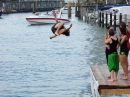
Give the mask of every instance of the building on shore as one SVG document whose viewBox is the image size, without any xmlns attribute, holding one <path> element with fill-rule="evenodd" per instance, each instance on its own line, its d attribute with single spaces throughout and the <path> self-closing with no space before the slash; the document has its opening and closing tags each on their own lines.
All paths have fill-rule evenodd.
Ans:
<svg viewBox="0 0 130 97">
<path fill-rule="evenodd" d="M 10 8 L 10 12 L 13 12 L 11 11 L 16 12 L 27 12 L 34 11 L 32 12 L 41 11 L 48 11 L 53 10 L 57 8 L 63 7 L 65 5 L 64 0 L 2 0 L 4 1 L 1 0 L 0 3 L 0 8 L 3 8 L 6 14 L 8 8 L 9 10 Z M 6 9 L 3 5 L 4 2 L 4 4 L 6 7 Z M 8 5 L 10 6 L 7 6 Z"/>
</svg>

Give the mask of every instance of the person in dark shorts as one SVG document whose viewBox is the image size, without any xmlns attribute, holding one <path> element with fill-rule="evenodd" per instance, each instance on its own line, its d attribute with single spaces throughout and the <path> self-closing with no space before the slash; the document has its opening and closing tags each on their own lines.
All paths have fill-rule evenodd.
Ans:
<svg viewBox="0 0 130 97">
<path fill-rule="evenodd" d="M 120 27 L 120 43 L 119 41 L 120 47 L 120 54 L 119 59 L 120 57 L 120 63 L 123 69 L 124 75 L 121 79 L 126 80 L 129 78 L 128 71 L 128 52 L 127 43 L 128 39 L 126 35 L 126 28 L 122 27 Z"/>
<path fill-rule="evenodd" d="M 125 22 L 121 22 L 119 28 L 119 29 L 123 27 L 124 28 L 126 29 L 126 35 L 128 38 L 127 34 L 127 30 L 129 29 L 126 28 L 127 26 Z M 129 65 L 128 59 L 126 62 L 127 69 Z M 120 34 L 120 37 L 123 37 L 121 35 L 123 34 Z M 130 70 L 128 70 L 128 73 L 130 73 Z M 128 53 L 129 53 L 129 52 L 128 51 Z"/>
<path fill-rule="evenodd" d="M 72 24 L 69 24 L 71 25 L 67 28 L 65 28 L 64 23 L 59 22 L 56 16 L 56 12 L 55 14 L 54 10 L 52 14 L 54 15 L 56 22 L 57 23 L 53 25 L 51 29 L 54 35 L 53 35 L 49 38 L 51 39 L 62 34 L 66 36 L 69 36 L 70 34 L 70 29 L 72 26 Z"/>
</svg>

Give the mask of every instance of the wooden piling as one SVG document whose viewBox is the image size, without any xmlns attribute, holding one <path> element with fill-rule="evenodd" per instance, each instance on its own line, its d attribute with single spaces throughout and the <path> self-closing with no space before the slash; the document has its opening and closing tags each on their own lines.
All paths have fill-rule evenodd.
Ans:
<svg viewBox="0 0 130 97">
<path fill-rule="evenodd" d="M 99 12 L 99 26 L 101 26 L 101 12 Z"/>
<path fill-rule="evenodd" d="M 68 17 L 71 17 L 71 3 L 66 4 L 68 5 Z"/>
<path fill-rule="evenodd" d="M 4 13 L 7 14 L 7 4 L 6 3 L 2 4 L 4 5 Z"/>
<path fill-rule="evenodd" d="M 102 14 L 102 27 L 104 27 L 104 11 Z"/>
<path fill-rule="evenodd" d="M 127 25 L 127 14 L 125 14 L 124 17 L 124 21 Z"/>
<path fill-rule="evenodd" d="M 76 1 L 75 6 L 75 15 L 77 18 L 78 14 L 78 9 L 77 11 L 78 7 L 78 3 Z"/>
<path fill-rule="evenodd" d="M 110 24 L 108 25 L 112 25 L 112 13 L 110 13 Z"/>
<path fill-rule="evenodd" d="M 106 29 L 108 26 L 108 15 L 106 11 Z"/>
<path fill-rule="evenodd" d="M 122 13 L 120 13 L 119 18 L 119 25 L 122 21 Z"/>
<path fill-rule="evenodd" d="M 88 14 L 88 8 L 86 8 L 86 21 L 88 22 L 89 21 Z"/>
<path fill-rule="evenodd" d="M 114 31 L 116 31 L 116 14 L 114 14 Z"/>
<path fill-rule="evenodd" d="M 37 4 L 33 3 L 32 6 L 33 13 L 37 12 L 36 11 L 36 5 Z"/>
</svg>

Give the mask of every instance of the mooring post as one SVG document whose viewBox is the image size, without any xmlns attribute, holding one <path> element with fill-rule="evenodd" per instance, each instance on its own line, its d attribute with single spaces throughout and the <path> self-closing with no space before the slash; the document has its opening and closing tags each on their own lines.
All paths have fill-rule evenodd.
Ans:
<svg viewBox="0 0 130 97">
<path fill-rule="evenodd" d="M 89 21 L 88 14 L 88 8 L 86 8 L 86 21 L 88 22 Z"/>
<path fill-rule="evenodd" d="M 104 12 L 102 12 L 102 27 L 104 27 Z"/>
<path fill-rule="evenodd" d="M 99 13 L 99 26 L 101 26 L 101 10 Z"/>
<path fill-rule="evenodd" d="M 32 4 L 33 12 L 34 14 L 36 11 L 36 4 L 34 3 Z"/>
<path fill-rule="evenodd" d="M 3 3 L 4 9 L 4 13 L 7 14 L 7 4 L 5 3 Z"/>
<path fill-rule="evenodd" d="M 71 3 L 70 2 L 66 5 L 68 5 L 68 17 L 71 17 Z"/>
<path fill-rule="evenodd" d="M 114 14 L 114 31 L 116 31 L 116 14 Z"/>
<path fill-rule="evenodd" d="M 124 17 L 124 21 L 127 25 L 127 14 L 125 14 Z"/>
<path fill-rule="evenodd" d="M 108 15 L 106 11 L 106 29 L 108 26 Z"/>
<path fill-rule="evenodd" d="M 120 13 L 119 18 L 119 25 L 122 21 L 122 13 Z"/>
<path fill-rule="evenodd" d="M 110 13 L 110 24 L 108 25 L 112 25 L 112 13 Z"/>
<path fill-rule="evenodd" d="M 75 6 L 75 16 L 79 16 L 76 14 L 78 13 L 77 8 L 78 10 L 77 6 L 78 8 L 78 3 L 76 1 Z"/>
</svg>

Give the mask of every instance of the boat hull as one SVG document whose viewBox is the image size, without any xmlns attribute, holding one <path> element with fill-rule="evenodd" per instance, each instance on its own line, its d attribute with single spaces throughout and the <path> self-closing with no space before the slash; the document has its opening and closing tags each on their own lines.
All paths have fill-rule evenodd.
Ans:
<svg viewBox="0 0 130 97">
<path fill-rule="evenodd" d="M 32 25 L 37 24 L 52 24 L 56 23 L 55 18 L 44 18 L 40 17 L 42 18 L 36 17 L 29 17 L 25 19 Z M 68 19 L 64 18 L 58 18 L 58 21 L 63 22 L 70 22 Z"/>
</svg>

